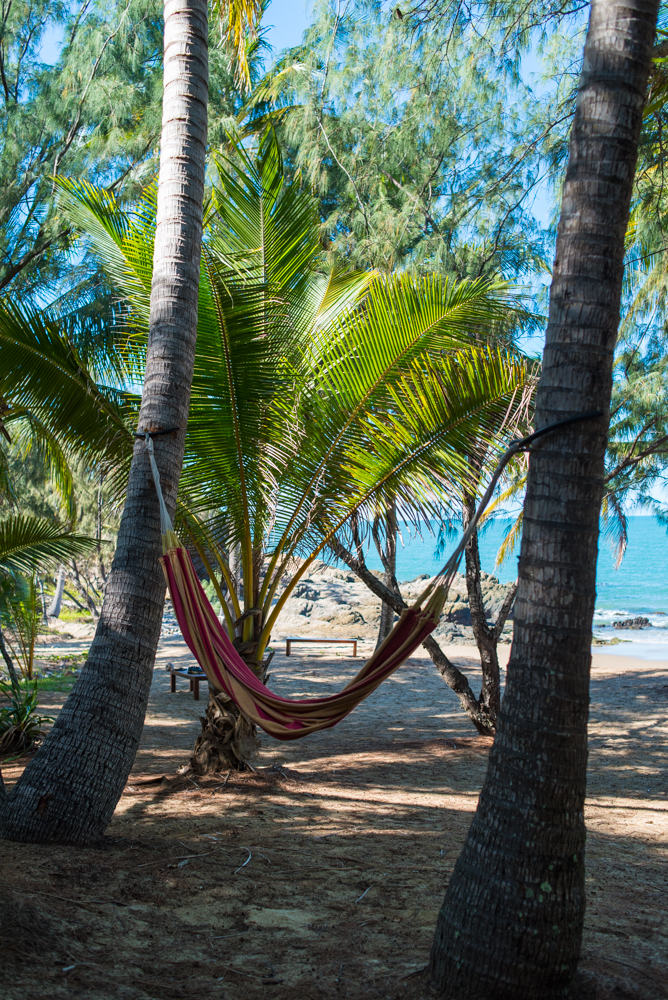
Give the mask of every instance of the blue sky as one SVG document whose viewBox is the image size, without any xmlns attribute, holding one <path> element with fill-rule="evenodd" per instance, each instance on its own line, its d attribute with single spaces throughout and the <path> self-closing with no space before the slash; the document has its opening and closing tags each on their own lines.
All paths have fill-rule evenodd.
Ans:
<svg viewBox="0 0 668 1000">
<path fill-rule="evenodd" d="M 301 41 L 302 34 L 309 22 L 311 3 L 306 0 L 273 0 L 264 19 L 264 24 L 270 29 L 266 37 L 276 51 L 296 45 Z M 61 26 L 48 26 L 43 37 L 41 57 L 44 63 L 53 64 L 58 58 L 63 38 L 63 30 Z"/>
<path fill-rule="evenodd" d="M 273 0 L 264 18 L 264 24 L 271 27 L 266 37 L 276 51 L 296 45 L 301 41 L 302 34 L 308 25 L 310 18 L 311 3 L 306 0 Z"/>
</svg>

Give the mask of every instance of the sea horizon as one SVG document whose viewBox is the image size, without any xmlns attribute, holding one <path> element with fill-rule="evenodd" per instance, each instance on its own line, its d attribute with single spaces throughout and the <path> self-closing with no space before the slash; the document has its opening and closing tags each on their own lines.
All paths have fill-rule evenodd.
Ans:
<svg viewBox="0 0 668 1000">
<path fill-rule="evenodd" d="M 614 636 L 624 641 L 613 647 L 605 647 L 607 652 L 642 656 L 641 647 L 660 647 L 645 650 L 644 659 L 668 659 L 668 574 L 668 531 L 653 514 L 641 514 L 628 517 L 628 546 L 620 567 L 615 569 L 613 551 L 607 539 L 601 533 L 597 569 L 597 595 L 594 629 L 595 636 L 608 639 Z M 402 582 L 414 579 L 423 572 L 433 576 L 444 564 L 461 537 L 461 529 L 448 540 L 441 556 L 435 556 L 437 537 L 425 531 L 421 536 L 411 535 L 406 525 L 402 525 L 397 555 L 397 579 Z M 501 517 L 489 520 L 480 533 L 479 542 L 482 569 L 505 583 L 516 579 L 519 543 L 500 568 L 495 567 L 496 554 L 514 520 Z M 637 617 L 647 618 L 652 626 L 641 631 L 611 629 L 612 622 Z M 366 555 L 370 569 L 382 569 L 382 564 L 372 543 Z"/>
</svg>

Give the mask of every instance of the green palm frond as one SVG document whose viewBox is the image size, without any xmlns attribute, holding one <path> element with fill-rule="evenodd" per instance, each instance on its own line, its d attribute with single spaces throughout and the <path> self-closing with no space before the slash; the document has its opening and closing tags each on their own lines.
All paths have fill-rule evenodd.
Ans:
<svg viewBox="0 0 668 1000">
<path fill-rule="evenodd" d="M 20 515 L 14 515 L 0 521 L 0 571 L 31 575 L 44 563 L 61 562 L 90 550 L 96 545 L 96 540 L 75 534 L 56 523 L 47 519 Z"/>
<path fill-rule="evenodd" d="M 149 319 L 157 202 L 155 188 L 151 187 L 144 191 L 141 201 L 129 212 L 120 207 L 113 193 L 104 188 L 96 187 L 85 181 L 58 178 L 61 204 L 70 220 L 84 232 L 91 247 L 114 286 L 131 306 L 132 312 L 147 331 Z"/>
<path fill-rule="evenodd" d="M 54 485 L 67 514 L 68 519 L 72 522 L 76 519 L 76 511 L 72 471 L 66 454 L 56 434 L 32 413 L 24 408 L 10 408 L 3 418 L 12 430 L 12 441 L 22 458 L 32 452 L 38 455 Z"/>
<path fill-rule="evenodd" d="M 355 511 L 370 520 L 379 505 L 395 502 L 399 519 L 428 521 L 459 501 L 470 476 L 468 458 L 476 453 L 489 464 L 491 448 L 513 434 L 517 420 L 526 420 L 526 404 L 536 384 L 532 362 L 500 350 L 471 348 L 442 356 L 424 354 L 412 361 L 388 387 L 386 410 L 376 406 L 365 411 L 354 432 L 336 454 L 331 453 L 319 479 L 317 491 L 308 506 L 308 515 L 300 519 L 293 516 L 292 535 L 280 546 L 283 559 L 275 575 L 280 576 L 293 552 L 307 558 L 295 581 Z M 268 635 L 289 592 L 288 588 L 270 614 L 264 631 Z M 276 586 L 269 586 L 267 601 L 276 593 Z"/>
<path fill-rule="evenodd" d="M 0 303 L 0 394 L 15 410 L 29 414 L 35 428 L 39 426 L 55 438 L 61 450 L 75 452 L 80 459 L 98 461 L 100 456 L 117 471 L 129 468 L 133 439 L 128 423 L 132 419 L 135 403 L 133 395 L 95 384 L 71 344 L 48 315 L 24 306 L 20 308 L 5 301 Z"/>
</svg>

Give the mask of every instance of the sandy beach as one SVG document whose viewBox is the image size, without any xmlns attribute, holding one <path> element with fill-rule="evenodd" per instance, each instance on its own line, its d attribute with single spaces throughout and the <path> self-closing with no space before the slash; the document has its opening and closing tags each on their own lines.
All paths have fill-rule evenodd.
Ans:
<svg viewBox="0 0 668 1000">
<path fill-rule="evenodd" d="M 190 653 L 166 618 L 142 740 L 130 780 L 101 846 L 84 850 L 3 843 L 3 911 L 22 931 L 2 938 L 6 996 L 12 1000 L 79 995 L 91 998 L 211 997 L 220 1000 L 309 997 L 429 997 L 422 974 L 447 881 L 466 834 L 484 776 L 490 740 L 477 736 L 429 659 L 419 653 L 336 728 L 301 741 L 280 744 L 264 736 L 254 773 L 193 779 L 175 776 L 193 746 L 205 702 L 195 702 L 184 680 L 171 695 L 165 663 L 191 664 Z M 589 771 L 587 873 L 588 906 L 580 979 L 596 998 L 664 997 L 668 961 L 665 898 L 667 888 L 668 800 L 665 777 L 668 760 L 668 662 L 620 656 L 617 649 L 593 657 Z M 358 660 L 334 647 L 298 647 L 288 659 L 283 642 L 275 641 L 270 685 L 282 694 L 299 697 L 333 692 L 351 678 L 374 646 L 358 622 L 337 625 L 362 640 Z M 445 651 L 479 686 L 478 652 L 471 646 L 449 643 Z M 57 637 L 53 648 L 80 650 L 90 640 L 79 631 L 77 638 Z M 55 692 L 42 695 L 43 706 L 56 715 L 66 696 Z M 26 761 L 2 770 L 10 785 Z M 338 627 L 320 617 L 312 628 Z M 366 620 L 371 611 L 348 605 Z M 283 634 L 293 633 L 294 621 L 286 621 Z M 500 648 L 504 665 L 510 646 Z"/>
</svg>

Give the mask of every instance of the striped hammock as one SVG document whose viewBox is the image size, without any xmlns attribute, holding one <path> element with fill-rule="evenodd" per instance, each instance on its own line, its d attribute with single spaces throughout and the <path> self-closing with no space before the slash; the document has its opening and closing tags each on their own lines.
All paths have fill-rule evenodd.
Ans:
<svg viewBox="0 0 668 1000">
<path fill-rule="evenodd" d="M 198 579 L 189 554 L 170 531 L 166 538 L 169 546 L 161 560 L 176 617 L 185 641 L 206 675 L 211 689 L 232 699 L 245 716 L 274 738 L 281 740 L 293 740 L 337 724 L 401 665 L 436 627 L 445 598 L 445 590 L 438 586 L 423 609 L 416 607 L 405 610 L 387 638 L 349 684 L 336 694 L 320 698 L 293 700 L 276 695 L 259 680 L 238 653 L 212 607 Z"/>
<path fill-rule="evenodd" d="M 348 685 L 339 693 L 321 698 L 294 700 L 277 696 L 259 680 L 240 656 L 214 611 L 198 579 L 188 552 L 178 543 L 162 494 L 159 472 L 155 461 L 152 436 L 166 432 L 145 432 L 135 435 L 145 439 L 159 505 L 164 554 L 161 560 L 176 617 L 186 642 L 207 677 L 211 689 L 233 700 L 244 715 L 270 735 L 280 740 L 296 739 L 337 724 L 408 659 L 425 638 L 436 628 L 450 587 L 466 545 L 491 498 L 502 471 L 514 454 L 528 449 L 532 441 L 555 429 L 576 421 L 602 415 L 597 412 L 578 415 L 553 424 L 511 444 L 499 461 L 476 512 L 454 552 L 442 570 L 421 596 L 416 606 L 405 610 L 387 638 Z"/>
</svg>

